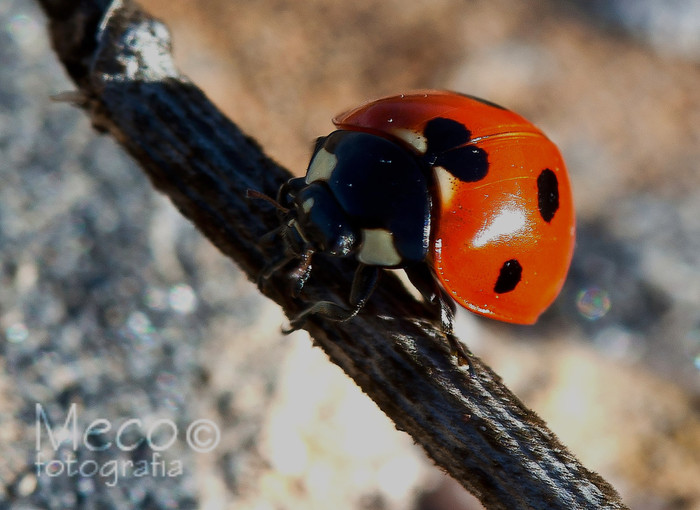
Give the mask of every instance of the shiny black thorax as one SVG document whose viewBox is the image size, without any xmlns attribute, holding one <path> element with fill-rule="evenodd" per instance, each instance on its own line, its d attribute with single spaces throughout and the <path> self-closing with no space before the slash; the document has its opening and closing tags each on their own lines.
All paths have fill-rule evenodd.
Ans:
<svg viewBox="0 0 700 510">
<path fill-rule="evenodd" d="M 279 202 L 290 210 L 291 218 L 286 219 L 294 234 L 287 241 L 293 251 L 300 253 L 304 247 L 335 256 L 356 256 L 360 262 L 386 267 L 404 267 L 409 264 L 424 261 L 429 250 L 431 222 L 431 185 L 429 168 L 404 147 L 386 138 L 361 131 L 334 131 L 318 141 L 305 177 L 290 180 L 280 191 Z"/>
</svg>

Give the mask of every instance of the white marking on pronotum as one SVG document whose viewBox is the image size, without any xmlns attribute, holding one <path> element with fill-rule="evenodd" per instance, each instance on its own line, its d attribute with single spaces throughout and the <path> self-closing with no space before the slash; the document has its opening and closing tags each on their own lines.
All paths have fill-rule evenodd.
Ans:
<svg viewBox="0 0 700 510">
<path fill-rule="evenodd" d="M 305 182 L 309 184 L 315 181 L 320 180 L 328 181 L 337 164 L 337 156 L 329 152 L 323 148 L 322 148 L 317 151 L 310 164 L 306 175 Z"/>
<path fill-rule="evenodd" d="M 398 138 L 410 145 L 418 154 L 422 155 L 426 153 L 427 149 L 427 140 L 424 135 L 412 130 L 404 128 L 391 129 L 391 133 Z"/>
<path fill-rule="evenodd" d="M 304 213 L 309 214 L 315 202 L 313 197 L 311 197 L 307 199 L 301 204 L 302 209 Z"/>
<path fill-rule="evenodd" d="M 401 263 L 401 257 L 395 248 L 392 233 L 384 229 L 362 229 L 362 241 L 358 256 L 358 260 L 363 263 L 368 265 L 385 266 L 395 266 Z"/>
</svg>

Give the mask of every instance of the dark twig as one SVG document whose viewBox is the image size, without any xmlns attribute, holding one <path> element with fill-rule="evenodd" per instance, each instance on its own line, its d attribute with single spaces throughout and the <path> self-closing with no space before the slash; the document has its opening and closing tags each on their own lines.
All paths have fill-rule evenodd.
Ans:
<svg viewBox="0 0 700 510">
<path fill-rule="evenodd" d="M 254 279 L 282 248 L 259 242 L 265 234 L 278 226 L 274 207 L 265 201 L 245 199 L 248 188 L 272 195 L 291 175 L 265 155 L 257 144 L 217 110 L 198 88 L 179 74 L 172 63 L 167 29 L 128 0 L 39 0 L 50 21 L 50 32 L 55 50 L 79 89 L 77 93 L 62 96 L 84 108 L 97 128 L 111 133 L 139 163 L 151 180 L 212 242 Z M 422 320 L 430 315 L 426 307 L 411 298 L 394 276 L 383 275 L 382 283 L 363 314 L 341 324 L 314 317 L 305 326 L 315 341 L 380 407 L 400 429 L 408 432 L 433 460 L 492 509 L 625 508 L 615 490 L 599 476 L 583 467 L 534 413 L 526 408 L 477 357 L 472 362 L 473 376 L 465 366 L 460 367 L 441 334 Z M 319 258 L 301 296 L 294 297 L 283 271 L 273 275 L 262 291 L 292 316 L 319 299 L 345 302 L 352 278 L 352 267 L 346 262 Z"/>
</svg>

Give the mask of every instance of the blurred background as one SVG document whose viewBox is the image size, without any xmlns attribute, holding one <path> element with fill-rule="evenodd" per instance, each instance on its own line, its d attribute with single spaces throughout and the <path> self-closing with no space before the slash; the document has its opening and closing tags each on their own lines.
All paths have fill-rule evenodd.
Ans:
<svg viewBox="0 0 700 510">
<path fill-rule="evenodd" d="M 332 116 L 367 99 L 417 88 L 446 88 L 484 97 L 521 113 L 543 129 L 562 149 L 572 179 L 579 222 L 576 256 L 563 294 L 534 328 L 493 323 L 464 312 L 458 318 L 458 334 L 538 414 L 586 466 L 610 480 L 633 510 L 700 509 L 700 3 L 696 0 L 550 0 L 401 0 L 340 2 L 273 0 L 147 0 L 141 4 L 171 27 L 177 64 L 219 107 L 292 172 L 303 174 L 314 138 L 332 131 Z M 48 45 L 44 17 L 32 1 L 4 0 L 0 5 L 0 485 L 1 508 L 123 508 L 449 510 L 479 509 L 479 503 L 436 467 L 301 331 L 285 337 L 279 332 L 286 319 L 159 194 L 111 138 L 96 133 L 83 113 L 50 97 L 73 88 Z M 178 435 L 163 453 L 164 472 L 92 472 L 113 462 L 153 460 L 148 448 L 125 451 L 108 442 L 114 433 L 93 435 L 90 448 L 64 441 L 55 453 L 46 437 L 37 449 L 37 403 L 58 431 L 75 403 L 79 430 L 98 418 L 116 427 L 134 418 L 144 425 L 128 429 L 132 445 L 152 426 L 162 445 L 173 435 L 161 420 L 175 424 Z M 195 452 L 184 431 L 201 418 L 215 423 L 221 438 L 211 452 Z M 37 457 L 58 462 L 36 469 Z M 81 469 L 68 476 L 69 460 Z"/>
</svg>

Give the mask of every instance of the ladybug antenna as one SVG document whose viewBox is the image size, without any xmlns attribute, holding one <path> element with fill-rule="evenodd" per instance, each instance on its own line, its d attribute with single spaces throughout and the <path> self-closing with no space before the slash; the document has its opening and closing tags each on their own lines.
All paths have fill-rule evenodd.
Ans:
<svg viewBox="0 0 700 510">
<path fill-rule="evenodd" d="M 246 198 L 251 199 L 260 199 L 265 201 L 271 204 L 277 209 L 283 213 L 288 213 L 290 210 L 280 204 L 280 203 L 269 196 L 262 193 L 256 190 L 250 189 L 246 189 Z"/>
</svg>

